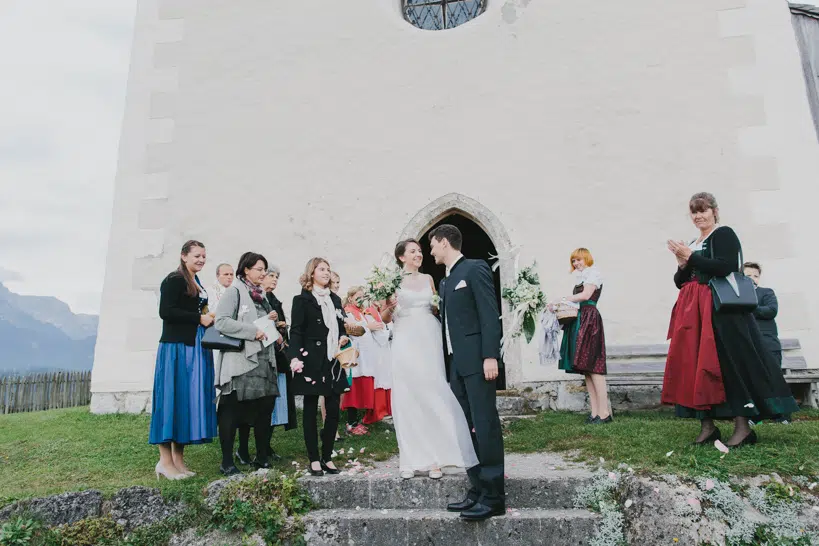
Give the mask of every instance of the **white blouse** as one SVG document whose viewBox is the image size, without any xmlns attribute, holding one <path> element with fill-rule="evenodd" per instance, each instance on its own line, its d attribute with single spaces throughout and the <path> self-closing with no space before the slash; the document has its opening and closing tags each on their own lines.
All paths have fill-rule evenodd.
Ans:
<svg viewBox="0 0 819 546">
<path fill-rule="evenodd" d="M 581 271 L 574 270 L 573 275 L 575 282 L 575 286 L 582 284 L 588 284 L 593 285 L 598 289 L 603 286 L 603 278 L 600 271 L 597 267 L 594 266 L 588 267 Z"/>
</svg>

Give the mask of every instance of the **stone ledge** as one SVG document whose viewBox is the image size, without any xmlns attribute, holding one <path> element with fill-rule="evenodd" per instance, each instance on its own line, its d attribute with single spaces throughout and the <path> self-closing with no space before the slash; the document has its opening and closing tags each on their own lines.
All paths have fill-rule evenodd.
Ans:
<svg viewBox="0 0 819 546">
<path fill-rule="evenodd" d="M 438 544 L 458 545 L 463 544 L 500 544 L 512 546 L 535 545 L 583 545 L 594 534 L 598 516 L 584 510 L 519 510 L 502 517 L 496 517 L 480 523 L 459 522 L 459 514 L 436 510 L 320 510 L 309 513 L 303 520 L 306 526 L 305 539 L 309 545 L 318 546 L 343 544 L 354 545 L 389 544 L 393 545 Z"/>
</svg>

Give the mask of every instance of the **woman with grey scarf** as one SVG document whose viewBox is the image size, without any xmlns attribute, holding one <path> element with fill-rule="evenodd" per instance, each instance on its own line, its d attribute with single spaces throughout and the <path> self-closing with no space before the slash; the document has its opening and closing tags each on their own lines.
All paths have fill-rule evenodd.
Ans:
<svg viewBox="0 0 819 546">
<path fill-rule="evenodd" d="M 283 342 L 281 335 L 272 345 L 264 346 L 268 336 L 253 323 L 260 318 L 273 316 L 273 310 L 265 296 L 261 284 L 267 272 L 268 262 L 262 255 L 247 251 L 239 260 L 235 283 L 225 291 L 216 311 L 215 327 L 224 335 L 245 340 L 243 347 L 237 352 L 220 352 L 215 365 L 216 386 L 219 391 L 217 398 L 217 415 L 222 456 L 220 471 L 226 475 L 241 473 L 235 466 L 233 455 L 235 432 L 238 426 L 244 424 L 253 425 L 257 451 L 253 465 L 259 468 L 269 468 L 269 444 L 271 416 L 278 391 L 275 352 Z"/>
</svg>

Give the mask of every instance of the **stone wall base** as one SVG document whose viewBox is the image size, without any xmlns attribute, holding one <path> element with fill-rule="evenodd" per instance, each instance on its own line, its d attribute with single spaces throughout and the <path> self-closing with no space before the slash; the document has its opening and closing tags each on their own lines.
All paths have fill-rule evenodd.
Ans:
<svg viewBox="0 0 819 546">
<path fill-rule="evenodd" d="M 529 382 L 518 385 L 516 390 L 523 396 L 528 399 L 531 408 L 538 411 L 547 410 L 558 410 L 582 412 L 589 411 L 588 393 L 583 381 L 557 381 Z M 651 409 L 660 407 L 661 385 L 641 385 L 627 386 L 611 385 L 608 390 L 612 409 L 621 410 Z"/>
<path fill-rule="evenodd" d="M 96 414 L 127 413 L 136 413 L 151 412 L 152 391 L 137 391 L 135 392 L 92 392 L 90 409 L 91 413 Z"/>
</svg>

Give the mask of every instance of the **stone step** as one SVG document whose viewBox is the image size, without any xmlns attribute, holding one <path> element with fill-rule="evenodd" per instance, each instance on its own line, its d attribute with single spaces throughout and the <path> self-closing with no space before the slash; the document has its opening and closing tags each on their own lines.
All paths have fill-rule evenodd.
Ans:
<svg viewBox="0 0 819 546">
<path fill-rule="evenodd" d="M 388 545 L 392 546 L 430 544 L 489 546 L 562 545 L 585 545 L 594 534 L 598 516 L 584 510 L 514 510 L 506 515 L 492 518 L 484 522 L 472 522 L 460 521 L 459 514 L 430 509 L 370 510 L 343 509 L 339 510 L 314 510 L 304 517 L 306 542 L 312 546 L 349 545 Z"/>
<path fill-rule="evenodd" d="M 496 399 L 496 405 L 500 416 L 521 415 L 530 411 L 528 400 L 521 396 L 498 396 Z"/>
<path fill-rule="evenodd" d="M 370 471 L 370 476 L 354 475 L 343 475 L 316 477 L 305 477 L 300 480 L 319 508 L 326 509 L 358 508 L 365 509 L 394 509 L 445 508 L 448 503 L 462 500 L 469 486 L 466 474 L 446 475 L 437 481 L 424 476 L 417 476 L 406 481 L 397 476 L 397 468 Z M 590 482 L 591 476 L 586 470 L 551 470 L 547 467 L 538 468 L 527 475 L 515 475 L 517 468 L 510 468 L 507 463 L 507 473 L 511 474 L 505 481 L 505 486 L 508 506 L 520 509 L 567 509 L 572 507 L 576 489 Z"/>
</svg>

